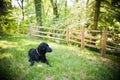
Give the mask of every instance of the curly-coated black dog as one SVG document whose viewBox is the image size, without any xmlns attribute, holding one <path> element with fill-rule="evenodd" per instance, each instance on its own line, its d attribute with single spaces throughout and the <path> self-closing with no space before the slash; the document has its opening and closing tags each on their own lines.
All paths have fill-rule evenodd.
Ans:
<svg viewBox="0 0 120 80">
<path fill-rule="evenodd" d="M 30 66 L 34 65 L 34 61 L 38 61 L 36 62 L 40 61 L 47 64 L 49 66 L 51 66 L 48 61 L 46 57 L 46 53 L 48 52 L 52 52 L 52 50 L 47 43 L 43 42 L 37 47 L 39 48 L 33 49 L 35 48 L 31 48 L 28 53 L 29 57 L 30 57 L 29 62 L 31 63 Z"/>
</svg>

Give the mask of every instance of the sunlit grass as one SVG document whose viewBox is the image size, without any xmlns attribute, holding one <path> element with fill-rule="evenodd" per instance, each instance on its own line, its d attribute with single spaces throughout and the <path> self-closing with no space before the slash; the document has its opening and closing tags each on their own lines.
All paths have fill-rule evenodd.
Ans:
<svg viewBox="0 0 120 80">
<path fill-rule="evenodd" d="M 9 48 L 16 47 L 17 43 L 16 42 L 12 42 L 4 40 L 1 40 L 0 43 L 0 48 Z"/>
<path fill-rule="evenodd" d="M 82 49 L 79 47 L 74 45 L 59 44 L 51 42 L 47 40 L 43 40 L 38 38 L 30 38 L 25 35 L 19 35 L 15 34 L 17 35 L 12 35 L 4 37 L 0 40 L 0 76 L 4 76 L 2 77 L 4 80 L 8 79 L 6 80 L 119 80 L 119 74 L 117 73 L 120 73 L 118 65 L 117 65 L 120 61 L 120 57 L 113 56 L 107 55 L 106 56 L 110 58 L 101 58 L 99 52 L 91 51 L 88 49 Z M 31 48 L 37 48 L 40 43 L 41 42 L 46 42 L 52 47 L 53 51 L 52 53 L 48 53 L 47 56 L 48 60 L 52 66 L 53 67 L 48 67 L 47 65 L 40 62 L 38 63 L 36 62 L 34 66 L 30 67 L 30 63 L 28 61 L 28 50 Z M 114 58 L 115 60 L 115 61 L 113 60 Z"/>
<path fill-rule="evenodd" d="M 5 53 L 0 55 L 0 59 L 7 58 L 13 58 L 13 55 L 9 53 Z"/>
</svg>

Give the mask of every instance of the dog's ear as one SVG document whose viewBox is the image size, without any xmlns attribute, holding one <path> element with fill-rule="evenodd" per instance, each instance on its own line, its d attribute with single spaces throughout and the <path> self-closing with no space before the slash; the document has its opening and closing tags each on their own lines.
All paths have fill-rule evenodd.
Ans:
<svg viewBox="0 0 120 80">
<path fill-rule="evenodd" d="M 38 48 L 38 50 L 42 50 L 42 45 L 39 45 Z"/>
<path fill-rule="evenodd" d="M 47 45 L 45 43 L 41 43 L 38 47 L 39 50 L 46 50 Z"/>
</svg>

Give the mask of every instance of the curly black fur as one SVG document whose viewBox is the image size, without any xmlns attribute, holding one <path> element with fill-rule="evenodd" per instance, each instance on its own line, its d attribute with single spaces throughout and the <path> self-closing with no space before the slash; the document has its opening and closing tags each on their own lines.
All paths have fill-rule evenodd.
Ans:
<svg viewBox="0 0 120 80">
<path fill-rule="evenodd" d="M 45 54 L 48 52 L 52 52 L 52 50 L 47 43 L 43 42 L 37 47 L 39 48 L 33 49 L 35 48 L 31 48 L 28 53 L 29 57 L 30 57 L 29 62 L 31 63 L 30 66 L 33 66 L 34 65 L 34 61 L 38 61 L 36 62 L 40 61 L 47 64 L 49 66 L 51 66 L 48 61 Z"/>
</svg>

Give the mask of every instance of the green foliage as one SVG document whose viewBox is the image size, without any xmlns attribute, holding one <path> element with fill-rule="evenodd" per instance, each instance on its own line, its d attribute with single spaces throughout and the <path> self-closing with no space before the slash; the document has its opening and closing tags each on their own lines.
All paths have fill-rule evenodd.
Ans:
<svg viewBox="0 0 120 80">
<path fill-rule="evenodd" d="M 109 1 L 110 0 L 104 0 L 104 2 L 103 0 L 101 4 L 102 8 L 101 6 L 101 12 L 99 22 L 98 29 L 104 29 L 102 28 L 107 27 L 109 31 L 113 32 L 112 33 L 112 36 L 109 37 L 113 39 L 112 40 L 117 42 L 118 44 L 120 40 L 120 35 L 119 37 L 120 33 L 120 20 L 119 22 L 120 18 L 120 13 L 119 15 L 120 11 L 120 1 L 113 0 Z"/>
<path fill-rule="evenodd" d="M 80 0 L 72 1 L 70 2 L 74 5 L 67 4 L 67 7 L 66 4 L 65 0 L 58 0 L 57 4 L 59 16 L 59 18 L 58 20 L 54 22 L 54 18 L 55 16 L 53 14 L 53 8 L 51 3 L 50 0 L 42 0 L 41 11 L 42 13 L 41 17 L 42 17 L 41 21 L 43 26 L 53 27 L 62 28 L 70 27 L 72 28 L 79 29 L 83 27 L 90 29 L 93 25 L 94 8 L 95 2 L 94 0 Z M 22 20 L 22 15 L 20 7 L 17 6 L 11 7 L 11 4 L 9 0 L 2 0 L 6 3 L 4 3 L 0 9 L 1 10 L 0 15 L 0 31 L 10 32 L 27 33 L 28 31 L 28 25 L 32 23 L 33 25 L 37 25 L 35 10 L 35 5 L 34 0 L 23 0 L 25 1 L 24 10 L 25 13 L 24 20 Z M 99 21 L 98 25 L 98 29 L 102 29 L 101 30 L 105 27 L 107 27 L 109 30 L 114 32 L 114 31 L 118 30 L 117 33 L 119 33 L 120 32 L 119 30 L 120 26 L 119 21 L 120 12 L 119 5 L 119 1 L 109 0 L 102 0 L 101 4 L 100 13 Z M 4 5 L 7 4 L 7 6 Z M 67 3 L 69 3 L 68 1 Z"/>
<path fill-rule="evenodd" d="M 12 15 L 12 10 L 13 12 L 10 0 L 1 0 L 0 3 L 1 3 L 0 8 L 0 32 L 15 32 L 16 27 L 16 23 L 14 17 Z"/>
<path fill-rule="evenodd" d="M 120 11 L 119 4 L 120 2 L 118 1 L 114 2 L 114 0 L 111 0 L 111 2 L 108 0 L 104 0 L 106 1 L 102 1 L 101 6 L 102 6 L 101 9 L 100 19 L 98 20 L 100 20 L 99 23 L 99 28 L 104 26 L 105 27 L 110 28 L 108 27 L 115 26 L 113 25 L 117 22 L 119 22 L 119 18 L 120 14 L 119 15 Z M 116 7 L 116 5 L 117 5 L 117 6 Z M 120 26 L 120 25 L 119 24 L 119 26 Z"/>
<path fill-rule="evenodd" d="M 15 35 L 9 34 L 5 34 L 1 33 L 0 36 L 1 39 L 0 44 L 0 78 L 4 79 L 5 80 L 32 80 L 50 80 L 48 79 L 57 80 L 81 80 L 119 80 L 119 75 L 120 71 L 117 65 L 120 61 L 120 57 L 110 55 L 106 55 L 107 58 L 101 58 L 99 53 L 92 51 L 91 51 L 87 49 L 81 49 L 78 47 L 69 45 L 57 44 L 52 42 L 46 41 L 50 46 L 53 50 L 53 52 L 49 54 L 48 52 L 47 57 L 52 66 L 53 67 L 49 67 L 45 64 L 38 62 L 40 63 L 35 63 L 35 65 L 31 67 L 28 65 L 30 64 L 28 61 L 28 50 L 31 48 L 36 48 L 39 44 L 39 43 L 43 41 L 44 40 L 36 39 L 31 39 L 27 37 L 29 36 L 18 34 L 13 34 Z M 42 66 L 37 66 L 40 65 Z"/>
<path fill-rule="evenodd" d="M 115 22 L 113 26 L 109 27 L 109 31 L 111 31 L 111 32 L 109 36 L 112 40 L 113 41 L 117 43 L 118 45 L 120 42 L 120 22 Z"/>
<path fill-rule="evenodd" d="M 93 12 L 92 7 L 94 7 L 90 4 L 94 4 L 92 2 L 86 3 L 86 1 L 81 1 L 83 0 L 79 1 L 75 4 L 74 5 L 73 7 L 68 7 L 68 11 L 66 12 L 68 12 L 65 20 L 65 26 L 67 27 L 76 28 L 74 29 L 79 29 L 83 27 L 89 28 L 90 27 L 91 27 L 93 20 L 92 22 L 92 18 L 93 14 L 91 17 L 91 15 Z"/>
</svg>

